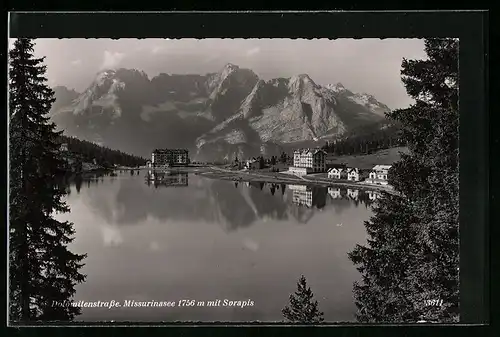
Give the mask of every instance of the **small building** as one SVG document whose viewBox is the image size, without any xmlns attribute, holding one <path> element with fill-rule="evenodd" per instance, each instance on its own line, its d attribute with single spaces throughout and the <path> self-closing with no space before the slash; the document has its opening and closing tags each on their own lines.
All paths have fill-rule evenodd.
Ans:
<svg viewBox="0 0 500 337">
<path fill-rule="evenodd" d="M 289 172 L 296 175 L 300 176 L 305 175 L 312 172 L 312 169 L 305 167 L 299 167 L 291 166 L 293 167 L 289 167 Z"/>
<path fill-rule="evenodd" d="M 60 151 L 67 152 L 68 150 L 68 143 L 64 143 L 60 144 Z"/>
<path fill-rule="evenodd" d="M 348 168 L 347 171 L 347 180 L 352 181 L 360 181 L 360 170 L 357 168 Z"/>
<path fill-rule="evenodd" d="M 388 174 L 389 170 L 391 167 L 391 165 L 377 165 L 372 168 L 372 169 L 369 174 L 367 179 L 366 180 L 367 183 L 373 184 L 384 185 L 388 185 Z"/>
<path fill-rule="evenodd" d="M 294 155 L 293 166 L 296 167 L 309 168 L 312 173 L 318 173 L 326 171 L 325 157 L 326 157 L 326 151 L 318 148 L 315 149 L 300 149 L 294 151 Z"/>
<path fill-rule="evenodd" d="M 330 168 L 328 171 L 328 178 L 333 179 L 346 179 L 347 177 L 347 172 L 344 168 L 340 168 Z"/>
<path fill-rule="evenodd" d="M 147 160 L 146 163 L 146 167 L 148 168 L 152 168 L 152 164 L 151 160 Z"/>
</svg>

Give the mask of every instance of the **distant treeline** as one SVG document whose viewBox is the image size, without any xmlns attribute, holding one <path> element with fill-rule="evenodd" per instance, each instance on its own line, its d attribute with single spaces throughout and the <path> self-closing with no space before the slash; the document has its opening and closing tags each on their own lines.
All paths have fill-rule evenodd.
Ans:
<svg viewBox="0 0 500 337">
<path fill-rule="evenodd" d="M 133 167 L 145 165 L 146 159 L 141 157 L 128 154 L 118 150 L 114 150 L 106 147 L 100 146 L 94 143 L 87 141 L 78 139 L 74 137 L 62 136 L 61 143 L 66 143 L 68 147 L 68 152 L 76 155 L 78 160 L 91 163 L 105 167 L 110 167 L 114 165 Z"/>
<path fill-rule="evenodd" d="M 370 154 L 379 150 L 402 146 L 406 146 L 406 141 L 400 136 L 400 126 L 395 123 L 378 123 L 353 130 L 342 138 L 334 142 L 327 142 L 322 148 L 328 152 L 339 155 Z"/>
</svg>

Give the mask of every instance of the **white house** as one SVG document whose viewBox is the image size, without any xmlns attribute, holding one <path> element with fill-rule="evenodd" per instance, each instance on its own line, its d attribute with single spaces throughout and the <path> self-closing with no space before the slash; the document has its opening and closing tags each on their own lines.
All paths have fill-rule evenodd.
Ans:
<svg viewBox="0 0 500 337">
<path fill-rule="evenodd" d="M 326 172 L 325 156 L 326 158 L 326 151 L 319 149 L 300 149 L 294 151 L 294 157 L 293 166 L 296 167 L 309 168 L 312 172 L 316 173 L 321 172 Z"/>
<path fill-rule="evenodd" d="M 341 192 L 340 188 L 336 188 L 330 187 L 328 188 L 328 192 L 332 199 L 337 199 L 341 198 Z"/>
<path fill-rule="evenodd" d="M 330 168 L 328 171 L 328 178 L 335 179 L 346 179 L 347 177 L 347 172 L 345 169 L 341 168 Z"/>
<path fill-rule="evenodd" d="M 350 181 L 359 181 L 360 179 L 360 170 L 357 168 L 348 168 L 347 171 L 347 179 Z"/>
<path fill-rule="evenodd" d="M 373 167 L 366 182 L 371 184 L 388 185 L 388 175 L 389 169 L 392 167 L 389 165 L 375 165 L 377 166 Z"/>
</svg>

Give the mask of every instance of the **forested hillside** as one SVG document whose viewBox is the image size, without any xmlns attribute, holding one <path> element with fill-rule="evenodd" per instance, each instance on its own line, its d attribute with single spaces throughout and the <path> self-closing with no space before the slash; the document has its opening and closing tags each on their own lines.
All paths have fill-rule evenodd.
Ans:
<svg viewBox="0 0 500 337">
<path fill-rule="evenodd" d="M 396 147 L 402 147 L 406 146 L 406 141 L 401 137 L 400 130 L 400 126 L 396 123 L 388 123 L 386 121 L 383 123 L 379 123 L 358 128 L 349 133 L 340 139 L 330 142 L 323 146 L 323 149 L 330 153 L 334 153 L 338 155 L 370 154 L 380 150 Z"/>
<path fill-rule="evenodd" d="M 104 167 L 110 167 L 115 165 L 122 166 L 133 167 L 145 165 L 146 159 L 136 156 L 128 154 L 118 150 L 114 150 L 106 147 L 100 146 L 94 143 L 87 141 L 78 139 L 74 137 L 61 136 L 61 142 L 62 144 L 66 143 L 68 147 L 68 152 L 76 157 L 74 159 L 78 161 L 92 163 Z"/>
</svg>

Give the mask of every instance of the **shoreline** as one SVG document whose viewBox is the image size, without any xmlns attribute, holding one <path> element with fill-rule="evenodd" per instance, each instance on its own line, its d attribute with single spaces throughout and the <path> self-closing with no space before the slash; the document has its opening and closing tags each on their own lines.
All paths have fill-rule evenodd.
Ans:
<svg viewBox="0 0 500 337">
<path fill-rule="evenodd" d="M 397 194 L 399 193 L 390 188 L 380 185 L 374 185 L 361 182 L 351 182 L 336 180 L 329 181 L 324 178 L 316 178 L 312 176 L 308 177 L 307 176 L 301 177 L 284 173 L 263 174 L 238 171 L 231 171 L 218 168 L 210 170 L 210 167 L 208 172 L 195 172 L 195 174 L 203 176 L 207 178 L 214 179 L 227 180 L 237 182 L 258 182 L 282 184 L 304 185 L 311 186 L 333 187 L 340 186 L 351 187 L 359 189 L 376 190 L 386 192 L 393 194 Z"/>
<path fill-rule="evenodd" d="M 169 168 L 155 169 L 144 167 L 132 169 L 135 170 L 148 170 L 160 172 L 184 172 L 202 176 L 211 179 L 215 179 L 238 182 L 259 182 L 280 184 L 303 185 L 310 186 L 333 187 L 342 187 L 381 191 L 393 194 L 399 194 L 389 187 L 381 185 L 376 185 L 359 182 L 351 182 L 340 180 L 333 180 L 323 177 L 307 176 L 298 176 L 283 172 L 272 172 L 236 171 L 214 166 L 179 166 Z M 116 168 L 112 171 L 121 170 L 131 170 L 131 168 Z"/>
</svg>

